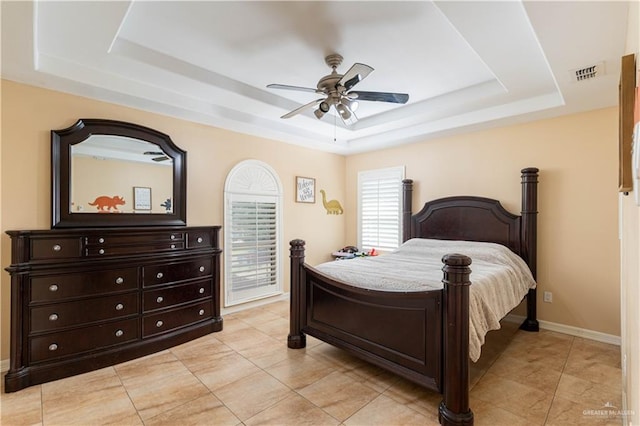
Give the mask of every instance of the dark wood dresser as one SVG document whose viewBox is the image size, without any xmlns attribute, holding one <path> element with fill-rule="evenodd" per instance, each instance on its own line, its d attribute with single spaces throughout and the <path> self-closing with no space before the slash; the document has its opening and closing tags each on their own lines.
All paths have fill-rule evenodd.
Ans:
<svg viewBox="0 0 640 426">
<path fill-rule="evenodd" d="M 13 392 L 29 386 L 101 368 L 165 349 L 222 329 L 223 321 L 220 315 L 220 268 L 219 227 L 172 227 L 104 228 L 31 231 L 8 231 L 12 245 L 12 263 L 6 270 L 11 274 L 11 364 L 5 379 L 5 392 Z"/>
</svg>

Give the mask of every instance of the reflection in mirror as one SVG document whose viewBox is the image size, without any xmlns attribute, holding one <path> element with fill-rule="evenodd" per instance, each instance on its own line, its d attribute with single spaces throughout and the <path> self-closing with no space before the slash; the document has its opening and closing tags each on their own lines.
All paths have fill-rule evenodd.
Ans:
<svg viewBox="0 0 640 426">
<path fill-rule="evenodd" d="M 173 213 L 173 160 L 158 145 L 141 140 L 122 136 L 94 134 L 85 140 L 71 147 L 71 176 L 69 213 Z"/>
</svg>

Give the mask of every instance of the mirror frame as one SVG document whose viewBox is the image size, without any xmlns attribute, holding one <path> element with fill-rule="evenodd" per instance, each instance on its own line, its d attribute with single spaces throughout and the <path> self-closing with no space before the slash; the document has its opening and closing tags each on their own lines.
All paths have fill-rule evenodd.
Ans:
<svg viewBox="0 0 640 426">
<path fill-rule="evenodd" d="M 136 124 L 112 120 L 98 119 L 80 119 L 72 126 L 65 129 L 51 131 L 52 197 L 52 228 L 103 227 L 148 226 L 186 226 L 186 152 L 175 145 L 169 136 L 158 131 Z M 93 134 L 121 136 L 138 139 L 158 145 L 173 161 L 173 213 L 160 214 L 156 213 L 148 214 L 125 213 L 117 214 L 91 213 L 74 213 L 70 211 L 71 173 L 71 147 L 85 140 Z"/>
</svg>

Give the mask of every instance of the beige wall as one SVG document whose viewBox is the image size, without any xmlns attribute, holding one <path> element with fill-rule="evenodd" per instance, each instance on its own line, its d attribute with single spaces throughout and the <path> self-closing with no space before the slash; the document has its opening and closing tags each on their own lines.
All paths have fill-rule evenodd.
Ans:
<svg viewBox="0 0 640 426">
<path fill-rule="evenodd" d="M 452 195 L 478 195 L 502 200 L 507 210 L 520 213 L 520 169 L 531 166 L 540 168 L 539 186 L 538 319 L 615 335 L 620 335 L 619 306 L 619 254 L 617 219 L 617 109 L 612 108 L 531 123 L 477 132 L 348 157 L 346 170 L 347 188 L 347 223 L 355 225 L 355 214 L 357 172 L 361 170 L 404 165 L 407 178 L 414 179 L 414 211 L 418 211 L 427 200 Z M 356 242 L 356 226 L 347 226 L 348 242 Z M 542 303 L 542 291 L 553 291 L 553 303 Z"/>
<path fill-rule="evenodd" d="M 329 253 L 342 246 L 344 241 L 344 216 L 327 215 L 321 203 L 309 204 L 295 203 L 294 188 L 296 174 L 316 178 L 317 189 L 324 188 L 333 199 L 344 200 L 344 157 L 232 132 L 80 97 L 33 87 L 3 80 L 1 102 L 6 107 L 2 109 L 1 184 L 0 214 L 2 218 L 1 252 L 3 269 L 10 264 L 10 241 L 4 231 L 11 229 L 49 229 L 51 223 L 50 184 L 50 130 L 68 128 L 79 118 L 102 118 L 132 122 L 156 129 L 170 136 L 177 145 L 187 151 L 188 176 L 187 225 L 223 225 L 223 189 L 227 173 L 239 162 L 246 159 L 260 160 L 272 166 L 280 177 L 284 191 L 284 256 L 288 255 L 288 241 L 295 238 L 306 239 L 308 244 L 307 260 L 312 264 L 330 259 Z M 5 360 L 9 357 L 10 280 L 8 274 L 2 269 L 0 288 L 1 348 L 0 359 Z M 284 284 L 288 288 L 288 257 L 285 260 Z"/>
<path fill-rule="evenodd" d="M 125 205 L 117 205 L 117 212 L 123 213 L 134 213 L 135 202 L 134 193 L 134 187 L 149 188 L 151 196 L 151 210 L 140 210 L 139 213 L 166 213 L 166 208 L 160 205 L 173 197 L 173 171 L 170 165 L 153 164 L 113 159 L 103 159 L 85 156 L 74 156 L 72 163 L 71 179 L 72 183 L 71 198 L 71 212 L 76 213 L 82 212 L 89 213 L 96 213 L 101 205 L 92 206 L 98 197 L 103 196 L 111 197 L 118 196 L 124 200 Z M 103 211 L 109 211 L 116 212 L 116 208 L 110 210 L 106 206 L 102 206 Z"/>
<path fill-rule="evenodd" d="M 634 202 L 634 193 L 640 190 L 636 186 L 629 196 L 620 196 L 621 244 L 621 310 L 623 383 L 623 409 L 628 410 L 629 415 L 627 420 L 634 425 L 640 424 L 640 293 L 640 229 L 640 209 Z M 636 53 L 637 83 L 640 86 L 640 2 L 630 2 L 626 54 Z"/>
</svg>

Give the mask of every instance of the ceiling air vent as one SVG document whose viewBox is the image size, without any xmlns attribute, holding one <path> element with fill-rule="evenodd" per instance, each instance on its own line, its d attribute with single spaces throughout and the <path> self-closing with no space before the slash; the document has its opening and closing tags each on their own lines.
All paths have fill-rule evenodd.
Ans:
<svg viewBox="0 0 640 426">
<path fill-rule="evenodd" d="M 586 80 L 590 80 L 605 74 L 604 66 L 604 62 L 600 62 L 589 66 L 574 70 L 570 71 L 571 75 L 572 81 L 577 82 L 585 81 Z"/>
</svg>

